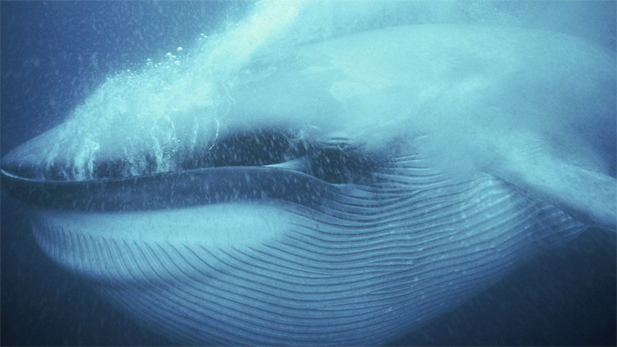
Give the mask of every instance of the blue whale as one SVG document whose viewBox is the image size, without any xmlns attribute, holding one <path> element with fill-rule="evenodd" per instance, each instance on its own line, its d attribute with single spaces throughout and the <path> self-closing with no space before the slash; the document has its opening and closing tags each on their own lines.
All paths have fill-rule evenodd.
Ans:
<svg viewBox="0 0 617 347">
<path fill-rule="evenodd" d="M 238 63 L 239 69 L 210 72 L 224 84 L 187 78 L 186 71 L 201 71 L 194 66 L 168 73 L 153 69 L 141 75 L 122 76 L 105 84 L 63 124 L 23 144 L 2 158 L 2 189 L 28 206 L 35 239 L 54 262 L 88 280 L 96 291 L 136 319 L 169 336 L 189 344 L 357 344 L 384 344 L 417 328 L 503 278 L 536 253 L 565 242 L 591 227 L 616 231 L 615 132 L 615 54 L 577 38 L 550 32 L 481 26 L 415 25 L 370 31 L 267 54 L 256 54 Z"/>
</svg>

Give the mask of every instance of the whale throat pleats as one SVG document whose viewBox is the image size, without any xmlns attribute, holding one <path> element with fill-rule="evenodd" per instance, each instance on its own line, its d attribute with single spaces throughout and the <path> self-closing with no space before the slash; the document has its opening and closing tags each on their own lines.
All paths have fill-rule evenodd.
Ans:
<svg viewBox="0 0 617 347">
<path fill-rule="evenodd" d="M 340 344 L 373 344 L 404 333 L 408 327 L 407 316 L 419 321 L 447 310 L 442 302 L 461 302 L 480 288 L 501 278 L 512 264 L 525 261 L 517 251 L 522 247 L 532 250 L 539 245 L 561 242 L 582 231 L 583 225 L 551 205 L 522 196 L 500 180 L 482 174 L 472 180 L 459 180 L 429 168 L 414 155 L 394 159 L 392 167 L 375 174 L 373 184 L 350 187 L 326 183 L 332 190 L 320 198 L 320 204 L 309 208 L 274 199 L 259 205 L 222 204 L 198 206 L 188 209 L 162 210 L 143 215 L 132 212 L 93 213 L 40 210 L 33 224 L 37 240 L 46 253 L 60 264 L 94 281 L 96 289 L 136 317 L 171 335 L 180 336 L 185 343 L 282 344 L 291 341 L 303 344 L 314 344 L 323 341 Z M 190 214 L 192 223 L 182 223 Z"/>
</svg>

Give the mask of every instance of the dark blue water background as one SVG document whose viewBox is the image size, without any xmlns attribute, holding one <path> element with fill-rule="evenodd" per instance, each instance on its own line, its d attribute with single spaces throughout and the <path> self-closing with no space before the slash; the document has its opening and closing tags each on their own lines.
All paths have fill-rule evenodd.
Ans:
<svg viewBox="0 0 617 347">
<path fill-rule="evenodd" d="M 66 115 L 110 74 L 120 70 L 141 68 L 148 58 L 159 62 L 167 52 L 177 53 L 177 47 L 189 47 L 200 33 L 209 33 L 227 19 L 240 18 L 247 5 L 243 3 L 211 2 L 15 2 L 1 1 L 1 135 L 2 155 L 23 142 L 62 122 Z M 614 345 L 616 341 L 616 298 L 615 234 L 592 230 L 566 246 L 541 256 L 461 307 L 394 343 L 399 344 L 445 345 Z M 21 207 L 3 195 L 1 215 L 2 296 L 1 345 L 169 345 L 175 343 L 133 322 L 93 293 L 85 282 L 57 267 L 40 251 L 27 225 L 27 219 Z M 614 11 L 614 3 L 606 11 Z"/>
</svg>

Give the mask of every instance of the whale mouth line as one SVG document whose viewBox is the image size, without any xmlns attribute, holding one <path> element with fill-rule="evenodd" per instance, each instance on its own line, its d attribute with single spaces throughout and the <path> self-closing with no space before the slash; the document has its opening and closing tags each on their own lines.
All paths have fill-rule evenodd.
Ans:
<svg viewBox="0 0 617 347">
<path fill-rule="evenodd" d="M 86 178 L 80 171 L 84 171 L 83 164 L 78 164 L 74 158 L 55 158 L 38 162 L 19 162 L 3 160 L 2 173 L 16 180 L 40 184 L 68 185 L 75 184 L 92 184 L 96 182 L 110 182 L 151 177 L 162 177 L 167 178 L 177 173 L 226 167 L 272 167 L 294 169 L 330 183 L 353 183 L 364 180 L 367 172 L 377 165 L 374 158 L 367 158 L 367 153 L 357 146 L 352 146 L 347 138 L 332 138 L 326 141 L 304 139 L 295 132 L 287 129 L 268 128 L 250 131 L 238 130 L 209 145 L 179 147 L 174 154 L 165 154 L 143 153 L 131 158 L 93 158 L 89 161 Z"/>
<path fill-rule="evenodd" d="M 176 171 L 147 173 L 136 176 L 122 177 L 117 169 L 119 164 L 100 164 L 97 179 L 76 180 L 58 179 L 37 179 L 25 174 L 37 168 L 1 168 L 5 192 L 34 207 L 95 212 L 127 211 L 181 208 L 209 204 L 273 200 L 282 200 L 314 208 L 337 187 L 348 184 L 370 184 L 374 179 L 374 174 L 384 167 L 382 160 L 340 140 L 324 142 L 294 142 L 280 133 L 269 133 L 261 132 L 256 134 L 240 133 L 231 136 L 217 144 L 217 148 L 211 148 L 207 156 L 197 156 L 190 165 L 186 164 Z"/>
<path fill-rule="evenodd" d="M 180 172 L 157 173 L 152 175 L 121 179 L 81 181 L 40 181 L 21 178 L 2 170 L 4 190 L 10 195 L 32 206 L 39 208 L 46 208 L 94 212 L 133 211 L 182 208 L 201 205 L 274 199 L 284 200 L 308 206 L 316 205 L 335 185 L 331 184 L 299 171 L 281 168 L 255 167 L 221 167 L 198 169 Z"/>
</svg>

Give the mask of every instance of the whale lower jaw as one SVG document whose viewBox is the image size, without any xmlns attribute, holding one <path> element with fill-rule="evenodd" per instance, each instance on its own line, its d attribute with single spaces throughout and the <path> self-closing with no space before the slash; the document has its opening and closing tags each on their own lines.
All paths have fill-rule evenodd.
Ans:
<svg viewBox="0 0 617 347">
<path fill-rule="evenodd" d="M 36 239 L 46 254 L 66 268 L 90 279 L 96 289 L 134 317 L 187 344 L 235 344 L 280 345 L 292 341 L 296 344 L 380 344 L 404 334 L 454 306 L 501 278 L 518 263 L 544 246 L 563 241 L 583 230 L 583 225 L 551 205 L 531 200 L 497 178 L 481 174 L 471 179 L 452 179 L 425 167 L 414 157 L 397 158 L 395 168 L 378 174 L 374 183 L 363 185 L 319 183 L 323 189 L 317 204 L 304 204 L 278 199 L 251 199 L 170 209 L 101 212 L 55 210 L 51 208 L 36 208 L 33 224 Z"/>
</svg>

